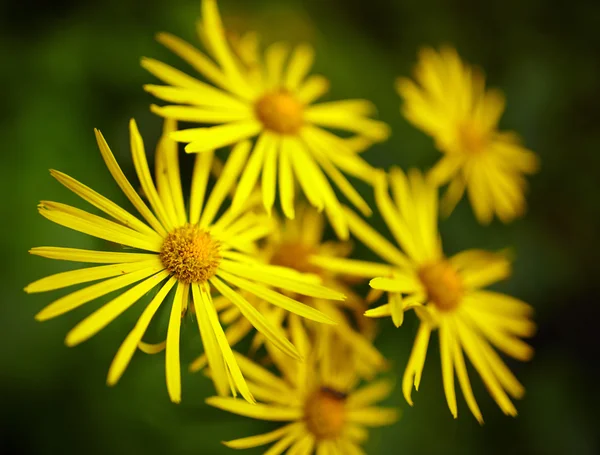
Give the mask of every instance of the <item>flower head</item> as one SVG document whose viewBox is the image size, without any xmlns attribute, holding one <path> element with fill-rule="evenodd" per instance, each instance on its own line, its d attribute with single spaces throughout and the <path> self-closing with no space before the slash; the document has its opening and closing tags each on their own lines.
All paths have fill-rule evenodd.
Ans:
<svg viewBox="0 0 600 455">
<path fill-rule="evenodd" d="M 369 118 L 374 112 L 373 106 L 366 100 L 349 100 L 312 104 L 328 91 L 329 84 L 322 76 L 308 75 L 314 59 L 314 50 L 306 45 L 299 45 L 292 52 L 286 43 L 272 43 L 261 56 L 256 34 L 249 34 L 231 43 L 227 39 L 215 0 L 202 0 L 202 18 L 198 25 L 199 36 L 211 58 L 178 38 L 162 33 L 158 35 L 158 40 L 194 67 L 207 82 L 199 80 L 156 60 L 144 59 L 141 65 L 168 85 L 146 85 L 144 89 L 172 105 L 151 107 L 154 112 L 164 117 L 215 126 L 179 130 L 171 135 L 175 140 L 187 143 L 186 152 L 204 153 L 251 138 L 257 138 L 233 200 L 233 207 L 242 207 L 261 177 L 264 208 L 270 213 L 274 204 L 277 184 L 283 213 L 289 218 L 294 218 L 295 183 L 296 179 L 311 205 L 324 210 L 339 237 L 346 238 L 348 233 L 342 209 L 329 180 L 365 215 L 371 214 L 369 207 L 340 171 L 369 182 L 374 171 L 358 154 L 371 143 L 386 139 L 390 131 L 386 124 Z M 357 134 L 355 138 L 343 138 L 333 133 L 331 129 Z"/>
<path fill-rule="evenodd" d="M 454 49 L 444 48 L 439 53 L 427 47 L 421 51 L 415 73 L 415 82 L 405 78 L 398 79 L 397 89 L 404 100 L 402 111 L 409 121 L 434 138 L 437 148 L 445 155 L 429 173 L 429 178 L 438 185 L 450 183 L 443 201 L 443 208 L 446 213 L 450 213 L 463 195 L 466 188 L 476 216 L 480 222 L 488 224 L 495 214 L 504 222 L 509 222 L 524 212 L 526 182 L 523 175 L 534 173 L 538 167 L 538 159 L 533 153 L 522 146 L 516 133 L 498 131 L 498 123 L 505 107 L 505 98 L 499 90 L 486 90 L 484 77 L 481 71 L 462 62 Z"/>
<path fill-rule="evenodd" d="M 284 352 L 296 358 L 302 357 L 277 326 L 271 323 L 244 298 L 240 291 L 256 294 L 269 303 L 320 322 L 333 323 L 330 318 L 318 311 L 269 288 L 274 285 L 289 292 L 321 298 L 343 299 L 343 295 L 296 274 L 292 276 L 283 269 L 253 262 L 252 256 L 257 250 L 255 242 L 269 233 L 272 225 L 265 215 L 258 216 L 249 211 L 227 209 L 219 216 L 221 206 L 242 169 L 251 144 L 243 142 L 236 146 L 226 164 L 221 177 L 205 200 L 213 152 L 198 155 L 193 173 L 189 211 L 185 207 L 179 171 L 177 144 L 168 137 L 177 125 L 168 119 L 156 155 L 156 177 L 154 182 L 149 170 L 143 142 L 133 119 L 130 125 L 132 154 L 137 176 L 151 207 L 145 203 L 125 176 L 100 132 L 96 131 L 98 145 L 110 173 L 144 221 L 73 178 L 57 171 L 50 172 L 59 182 L 112 219 L 106 218 L 57 202 L 42 202 L 38 210 L 47 219 L 71 229 L 127 247 L 130 251 L 95 251 L 57 247 L 42 247 L 29 250 L 33 254 L 54 259 L 105 265 L 64 272 L 41 279 L 27 286 L 25 290 L 31 294 L 97 281 L 53 302 L 36 315 L 37 320 L 45 320 L 58 316 L 115 291 L 120 294 L 86 318 L 67 334 L 66 344 L 73 346 L 93 336 L 151 291 L 157 290 L 119 349 L 110 367 L 107 380 L 110 385 L 117 383 L 138 347 L 146 350 L 142 337 L 160 307 L 167 305 L 168 295 L 174 290 L 166 339 L 166 380 L 171 401 L 179 402 L 181 398 L 179 343 L 182 314 L 192 304 L 217 391 L 222 395 L 229 393 L 231 380 L 234 388 L 248 401 L 254 401 L 219 322 L 212 295 L 215 291 L 234 305 L 251 325 Z"/>
<path fill-rule="evenodd" d="M 241 449 L 261 446 L 271 443 L 275 443 L 270 450 L 277 454 L 289 449 L 291 453 L 319 453 L 344 454 L 363 453 L 359 446 L 369 436 L 365 428 L 389 425 L 397 420 L 398 414 L 395 409 L 379 407 L 374 405 L 389 396 L 394 384 L 387 380 L 377 380 L 360 387 L 358 377 L 351 365 L 346 362 L 347 351 L 332 345 L 324 356 L 317 355 L 305 333 L 299 325 L 294 328 L 295 341 L 301 351 L 307 353 L 307 364 L 290 361 L 277 353 L 272 357 L 280 373 L 280 377 L 238 354 L 239 365 L 250 379 L 249 385 L 260 402 L 254 406 L 238 399 L 223 397 L 212 397 L 207 400 L 208 404 L 223 410 L 251 418 L 285 423 L 280 428 L 265 434 L 224 442 L 230 448 Z"/>
<path fill-rule="evenodd" d="M 431 333 L 435 330 L 439 331 L 443 384 L 449 408 L 456 418 L 457 412 L 454 378 L 456 374 L 470 410 L 481 423 L 482 416 L 474 397 L 467 373 L 463 353 L 465 352 L 499 406 L 507 414 L 516 416 L 516 410 L 508 395 L 520 399 L 525 390 L 495 351 L 494 347 L 514 358 L 525 361 L 531 358 L 534 350 L 520 338 L 531 336 L 536 328 L 530 318 L 532 311 L 530 306 L 513 297 L 483 289 L 510 276 L 510 263 L 504 255 L 480 250 L 467 250 L 448 258 L 444 255 L 437 227 L 437 194 L 435 186 L 428 183 L 419 172 L 413 171 L 407 177 L 400 169 L 393 169 L 390 175 L 393 199 L 388 195 L 387 178 L 383 173 L 378 177 L 375 190 L 376 203 L 386 223 L 402 250 L 396 247 L 349 210 L 350 231 L 389 264 L 383 264 L 346 260 L 330 264 L 330 268 L 372 277 L 370 284 L 376 297 L 387 292 L 388 302 L 365 313 L 369 317 L 391 317 L 396 327 L 402 324 L 405 310 L 414 309 L 420 319 L 420 327 L 404 374 L 403 389 L 406 400 L 412 405 L 411 391 L 413 385 L 418 389 Z"/>
</svg>

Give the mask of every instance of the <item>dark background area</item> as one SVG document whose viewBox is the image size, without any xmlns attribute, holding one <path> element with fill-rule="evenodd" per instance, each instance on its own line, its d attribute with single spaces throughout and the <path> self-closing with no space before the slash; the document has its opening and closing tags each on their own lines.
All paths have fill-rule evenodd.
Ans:
<svg viewBox="0 0 600 455">
<path fill-rule="evenodd" d="M 509 363 L 528 390 L 516 420 L 502 415 L 473 371 L 471 377 L 486 423 L 480 428 L 459 396 L 459 420 L 452 420 L 443 395 L 436 336 L 432 341 L 422 383 L 412 409 L 403 400 L 399 384 L 418 322 L 412 314 L 399 330 L 383 319 L 377 345 L 393 363 L 392 374 L 398 378 L 397 392 L 386 403 L 403 409 L 403 419 L 393 427 L 373 431 L 366 447 L 368 453 L 525 454 L 600 454 L 598 306 L 599 302 L 600 134 L 600 1 L 478 1 L 410 0 L 220 0 L 220 6 L 227 25 L 236 30 L 258 29 L 266 43 L 279 39 L 313 42 L 317 50 L 316 70 L 332 80 L 330 99 L 365 97 L 377 103 L 380 118 L 393 126 L 393 138 L 364 154 L 371 163 L 387 168 L 391 165 L 429 167 L 440 157 L 429 138 L 409 125 L 399 114 L 400 100 L 392 88 L 396 76 L 409 75 L 419 46 L 453 44 L 465 60 L 485 68 L 489 85 L 503 89 L 509 100 L 501 127 L 518 131 L 542 160 L 541 172 L 531 179 L 528 216 L 508 226 L 495 222 L 487 229 L 477 224 L 465 200 L 441 227 L 447 254 L 474 247 L 496 249 L 511 246 L 516 254 L 513 278 L 496 288 L 533 304 L 540 330 L 532 341 L 537 354 L 530 364 Z M 27 255 L 28 247 L 47 245 L 101 248 L 103 243 L 52 224 L 35 213 L 40 199 L 79 202 L 47 174 L 50 167 L 64 171 L 118 202 L 125 203 L 97 152 L 92 129 L 100 127 L 128 176 L 134 174 L 128 150 L 127 120 L 135 116 L 151 150 L 162 123 L 147 110 L 152 99 L 140 86 L 155 80 L 138 65 L 141 55 L 159 58 L 189 72 L 189 68 L 153 40 L 155 32 L 166 30 L 196 43 L 193 25 L 200 12 L 200 0 L 145 1 L 121 0 L 87 1 L 0 1 L 0 187 L 3 213 L 0 228 L 2 302 L 0 306 L 0 448 L 3 453 L 171 454 L 234 453 L 219 442 L 266 431 L 273 426 L 209 409 L 202 400 L 213 393 L 211 385 L 203 376 L 183 373 L 184 401 L 180 406 L 169 403 L 164 382 L 164 357 L 137 354 L 117 388 L 104 385 L 108 365 L 138 314 L 129 312 L 93 339 L 71 350 L 62 343 L 68 329 L 92 311 L 90 306 L 41 325 L 32 317 L 61 292 L 28 296 L 21 290 L 29 282 L 72 266 Z M 364 248 L 357 247 L 358 257 L 371 258 Z"/>
</svg>

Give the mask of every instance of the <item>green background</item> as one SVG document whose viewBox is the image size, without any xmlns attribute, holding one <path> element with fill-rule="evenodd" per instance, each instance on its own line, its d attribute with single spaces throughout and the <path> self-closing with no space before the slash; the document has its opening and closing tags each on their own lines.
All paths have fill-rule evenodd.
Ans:
<svg viewBox="0 0 600 455">
<path fill-rule="evenodd" d="M 278 39 L 313 42 L 318 50 L 315 70 L 329 76 L 333 87 L 328 99 L 366 97 L 377 104 L 380 117 L 393 127 L 393 138 L 363 155 L 373 164 L 429 167 L 439 156 L 428 137 L 413 128 L 398 114 L 400 101 L 393 89 L 394 77 L 409 74 L 420 45 L 454 44 L 464 58 L 485 68 L 489 84 L 503 89 L 509 99 L 501 127 L 517 130 L 542 159 L 541 172 L 531 179 L 528 216 L 506 227 L 495 221 L 488 229 L 478 225 L 465 201 L 441 227 L 447 254 L 473 247 L 497 249 L 510 246 L 517 252 L 513 278 L 497 288 L 532 303 L 540 329 L 532 341 L 537 354 L 530 364 L 509 363 L 528 390 L 515 420 L 501 414 L 474 373 L 471 377 L 486 423 L 480 427 L 459 398 L 459 420 L 452 420 L 443 397 L 436 336 L 432 343 L 420 391 L 414 394 L 416 408 L 407 407 L 398 388 L 387 404 L 403 408 L 403 419 L 393 427 L 373 431 L 365 449 L 372 454 L 407 453 L 481 453 L 600 454 L 598 372 L 599 229 L 600 145 L 600 3 L 580 1 L 377 0 L 223 0 L 219 3 L 227 23 L 235 30 L 257 29 L 268 42 Z M 36 213 L 36 203 L 43 199 L 80 203 L 48 175 L 49 167 L 64 171 L 120 203 L 125 203 L 96 150 L 92 128 L 100 127 L 128 175 L 133 176 L 128 147 L 127 120 L 135 116 L 150 148 L 159 134 L 160 121 L 147 111 L 152 98 L 141 90 L 141 84 L 156 81 L 138 65 L 142 55 L 155 57 L 188 69 L 152 39 L 156 31 L 167 30 L 196 43 L 193 24 L 199 13 L 199 0 L 143 1 L 123 0 L 46 2 L 29 0 L 0 3 L 0 151 L 1 228 L 0 383 L 0 447 L 4 453 L 166 454 L 233 453 L 218 442 L 269 430 L 272 426 L 208 408 L 202 400 L 212 394 L 211 384 L 202 376 L 183 373 L 184 401 L 180 406 L 169 403 L 164 382 L 164 357 L 137 354 L 117 388 L 105 387 L 106 372 L 116 349 L 139 313 L 139 305 L 93 339 L 71 350 L 62 343 L 67 330 L 98 306 L 97 302 L 42 325 L 32 316 L 62 292 L 28 296 L 21 290 L 28 282 L 72 266 L 26 254 L 29 247 L 47 245 L 101 248 L 103 243 L 49 223 Z M 416 317 L 409 315 L 403 329 L 395 330 L 389 320 L 383 320 L 377 344 L 393 363 L 393 374 L 400 379 L 416 329 Z M 185 353 L 183 359 L 192 359 L 196 341 L 189 323 Z M 357 247 L 359 257 L 370 257 L 363 248 Z"/>
</svg>

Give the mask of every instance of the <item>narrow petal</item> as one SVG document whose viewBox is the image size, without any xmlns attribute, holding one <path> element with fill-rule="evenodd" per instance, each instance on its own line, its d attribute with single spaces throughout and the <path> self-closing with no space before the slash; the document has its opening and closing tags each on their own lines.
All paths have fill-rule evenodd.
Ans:
<svg viewBox="0 0 600 455">
<path fill-rule="evenodd" d="M 243 449 L 257 447 L 265 445 L 280 439 L 287 434 L 292 426 L 298 424 L 289 424 L 270 432 L 259 435 L 223 442 L 228 447 L 234 449 Z"/>
<path fill-rule="evenodd" d="M 250 119 L 254 116 L 251 111 L 240 111 L 218 110 L 215 108 L 174 105 L 164 106 L 151 105 L 151 111 L 156 114 L 162 117 L 185 122 L 193 122 L 209 124 L 219 124 L 242 121 Z"/>
<path fill-rule="evenodd" d="M 164 238 L 167 234 L 167 232 L 160 222 L 144 202 L 127 179 L 122 171 L 104 138 L 99 130 L 95 129 L 96 140 L 107 167 L 115 180 L 123 192 L 130 201 L 142 216 L 159 235 Z"/>
<path fill-rule="evenodd" d="M 328 176 L 336 185 L 345 196 L 366 216 L 372 215 L 372 211 L 368 205 L 360 195 L 338 169 L 331 162 L 326 153 L 323 153 L 321 149 L 313 146 L 312 149 L 313 155 Z"/>
<path fill-rule="evenodd" d="M 396 409 L 376 407 L 370 408 L 360 408 L 348 410 L 345 417 L 352 423 L 359 424 L 371 427 L 384 426 L 395 423 L 399 417 L 398 411 Z"/>
<path fill-rule="evenodd" d="M 204 0 L 202 3 L 202 14 L 204 29 L 206 34 L 206 38 L 215 57 L 218 62 L 223 69 L 226 76 L 232 81 L 232 85 L 238 88 L 239 93 L 244 95 L 249 98 L 253 95 L 248 85 L 242 76 L 233 54 L 227 42 L 223 25 L 219 13 L 216 0 Z"/>
<path fill-rule="evenodd" d="M 204 300 L 206 297 L 205 293 L 200 291 L 200 287 L 196 284 L 192 284 L 192 294 L 198 327 L 202 341 L 206 358 L 211 369 L 211 376 L 217 392 L 220 396 L 225 396 L 229 394 L 229 387 L 228 374 L 221 350 L 219 348 L 215 333 L 212 329 L 207 314 L 206 304 Z"/>
<path fill-rule="evenodd" d="M 313 64 L 314 60 L 314 50 L 311 46 L 303 44 L 296 46 L 291 56 L 284 82 L 284 86 L 288 89 L 292 91 L 296 90 L 303 81 Z"/>
<path fill-rule="evenodd" d="M 90 301 L 114 291 L 125 287 L 163 270 L 162 264 L 151 265 L 136 271 L 97 283 L 74 292 L 55 301 L 44 308 L 35 317 L 38 321 L 42 321 L 50 319 L 70 311 Z"/>
<path fill-rule="evenodd" d="M 276 406 L 260 404 L 251 404 L 245 401 L 229 397 L 211 397 L 206 399 L 206 403 L 219 409 L 243 416 L 260 420 L 273 421 L 293 421 L 302 419 L 303 410 L 299 408 L 288 408 L 280 406 Z"/>
<path fill-rule="evenodd" d="M 324 95 L 329 91 L 330 85 L 329 80 L 320 75 L 309 75 L 296 93 L 296 98 L 307 106 Z"/>
<path fill-rule="evenodd" d="M 163 241 L 154 237 L 150 237 L 101 217 L 91 214 L 82 210 L 59 203 L 48 201 L 42 201 L 38 207 L 39 213 L 46 218 L 55 223 L 76 231 L 112 242 L 149 251 L 159 252 Z"/>
<path fill-rule="evenodd" d="M 234 122 L 208 128 L 197 128 L 182 130 L 172 133 L 171 137 L 178 142 L 189 142 L 185 149 L 186 153 L 195 153 L 204 152 L 217 149 L 234 144 L 257 135 L 263 130 L 262 124 L 255 120 L 243 120 L 245 121 Z"/>
<path fill-rule="evenodd" d="M 458 333 L 461 344 L 475 368 L 486 385 L 491 395 L 505 414 L 513 416 L 517 415 L 516 409 L 502 388 L 490 367 L 484 355 L 481 351 L 476 338 L 474 338 L 472 330 L 457 320 Z"/>
<path fill-rule="evenodd" d="M 362 242 L 383 259 L 389 261 L 390 263 L 404 267 L 406 266 L 410 267 L 410 264 L 406 256 L 397 248 L 376 231 L 353 212 L 345 207 L 344 211 L 350 228 L 353 234 Z"/>
<path fill-rule="evenodd" d="M 213 305 L 209 290 L 205 286 L 200 288 L 201 300 L 204 306 L 204 315 L 207 316 L 209 323 L 214 333 L 222 356 L 228 368 L 236 388 L 247 401 L 251 403 L 256 403 L 251 393 L 234 356 L 228 341 L 222 328 L 216 311 Z"/>
<path fill-rule="evenodd" d="M 243 297 L 217 278 L 213 277 L 210 281 L 220 293 L 231 300 L 240 310 L 246 319 L 271 342 L 285 353 L 297 359 L 301 358 L 296 349 L 290 341 L 286 339 L 282 331 L 267 321 L 264 316 L 249 303 Z"/>
<path fill-rule="evenodd" d="M 310 263 L 317 266 L 333 272 L 366 278 L 369 278 L 381 276 L 391 276 L 394 271 L 393 267 L 388 265 L 372 262 L 325 256 L 311 256 L 309 259 Z"/>
<path fill-rule="evenodd" d="M 280 455 L 288 449 L 288 447 L 301 437 L 305 432 L 305 428 L 304 424 L 298 424 L 298 426 L 295 426 L 289 430 L 287 435 L 281 439 L 264 453 L 264 455 Z"/>
<path fill-rule="evenodd" d="M 149 168 L 143 141 L 136 124 L 135 120 L 131 119 L 130 124 L 130 134 L 131 150 L 135 169 L 144 193 L 148 199 L 152 208 L 164 227 L 169 231 L 173 229 L 175 220 L 169 219 L 154 184 Z"/>
<path fill-rule="evenodd" d="M 112 217 L 124 225 L 141 233 L 147 236 L 155 237 L 159 239 L 161 238 L 153 229 L 107 198 L 69 176 L 58 171 L 50 170 L 51 175 L 59 181 L 63 185 L 88 202 Z"/>
<path fill-rule="evenodd" d="M 281 141 L 279 159 L 279 187 L 280 199 L 282 210 L 285 216 L 290 219 L 294 219 L 295 215 L 294 203 L 295 197 L 295 183 L 292 168 L 288 137 L 284 136 Z"/>
<path fill-rule="evenodd" d="M 267 78 L 266 85 L 270 88 L 279 88 L 282 84 L 283 68 L 290 49 L 287 43 L 277 42 L 272 44 L 266 49 L 265 54 L 266 78 Z"/>
<path fill-rule="evenodd" d="M 180 353 L 179 349 L 180 343 L 181 316 L 183 307 L 188 298 L 189 288 L 188 284 L 178 283 L 171 310 L 166 343 L 166 359 L 165 364 L 167 389 L 172 402 L 177 403 L 181 403 L 181 382 L 180 359 Z"/>
<path fill-rule="evenodd" d="M 116 263 L 139 262 L 151 259 L 156 255 L 148 253 L 131 253 L 121 252 L 99 251 L 72 248 L 56 247 L 35 247 L 29 250 L 30 254 L 52 259 L 86 263 L 104 263 L 111 264 Z"/>
<path fill-rule="evenodd" d="M 311 177 L 310 173 L 306 171 L 311 165 L 304 146 L 297 140 L 289 140 L 289 154 L 291 158 L 294 171 L 303 191 L 311 205 L 315 207 L 320 211 L 324 209 L 324 202 L 322 193 L 316 185 Z"/>
<path fill-rule="evenodd" d="M 347 400 L 347 406 L 350 408 L 357 409 L 365 406 L 369 406 L 375 403 L 382 401 L 390 395 L 394 387 L 394 383 L 386 379 L 382 379 L 371 383 L 350 394 Z"/>
<path fill-rule="evenodd" d="M 265 209 L 270 216 L 275 199 L 276 191 L 277 161 L 280 145 L 280 139 L 276 138 L 265 152 L 265 161 L 262 176 L 262 184 L 263 202 Z"/>
<path fill-rule="evenodd" d="M 385 304 L 372 309 L 365 311 L 364 315 L 367 317 L 375 318 L 379 318 L 390 317 L 391 315 L 391 306 L 389 302 Z"/>
<path fill-rule="evenodd" d="M 207 185 L 214 156 L 214 151 L 209 151 L 197 155 L 195 159 L 190 196 L 190 209 L 189 222 L 192 224 L 196 224 L 199 222 L 207 187 Z"/>
<path fill-rule="evenodd" d="M 481 412 L 474 396 L 470 381 L 468 375 L 460 343 L 455 342 L 452 347 L 454 364 L 461 388 L 464 397 L 470 410 L 480 424 L 483 424 L 483 418 Z"/>
<path fill-rule="evenodd" d="M 162 271 L 131 288 L 97 310 L 74 327 L 67 335 L 65 341 L 68 346 L 74 346 L 92 337 L 119 316 L 136 302 L 144 295 L 169 276 L 168 271 Z"/>
<path fill-rule="evenodd" d="M 166 177 L 168 182 L 169 192 L 171 196 L 170 203 L 164 205 L 171 205 L 175 213 L 174 219 L 176 219 L 178 225 L 182 225 L 186 223 L 187 219 L 183 194 L 179 161 L 179 155 L 177 143 L 170 139 L 169 134 L 177 128 L 177 124 L 174 120 L 168 119 L 164 123 L 163 132 L 157 148 L 157 157 L 162 156 L 164 161 Z"/>
<path fill-rule="evenodd" d="M 393 323 L 397 328 L 401 326 L 403 322 L 404 318 L 404 309 L 401 295 L 398 293 L 389 293 L 390 305 L 390 311 Z"/>
<path fill-rule="evenodd" d="M 442 374 L 444 390 L 448 406 L 454 418 L 457 419 L 457 406 L 454 379 L 453 348 L 456 343 L 453 332 L 446 321 L 445 323 L 441 324 L 439 329 L 440 353 L 442 368 Z"/>
<path fill-rule="evenodd" d="M 155 256 L 150 259 L 145 261 L 119 264 L 115 264 L 99 266 L 63 272 L 46 277 L 29 284 L 24 290 L 28 293 L 36 293 L 54 290 L 74 285 L 108 278 L 120 275 L 125 275 L 143 269 L 160 264 L 159 258 Z"/>
<path fill-rule="evenodd" d="M 418 391 L 419 384 L 426 356 L 431 330 L 430 326 L 422 321 L 415 339 L 409 360 L 403 376 L 402 387 L 403 393 L 406 400 L 413 407 L 413 403 L 411 395 L 413 384 Z"/>
<path fill-rule="evenodd" d="M 232 210 L 239 211 L 247 201 L 251 193 L 254 189 L 258 180 L 264 161 L 266 152 L 270 147 L 274 139 L 272 134 L 268 132 L 263 132 L 258 139 L 240 179 L 232 203 Z"/>
<path fill-rule="evenodd" d="M 117 383 L 125 371 L 153 317 L 168 294 L 176 282 L 176 278 L 171 277 L 162 287 L 145 309 L 136 324 L 121 345 L 110 366 L 107 379 L 107 384 L 112 386 Z"/>
<path fill-rule="evenodd" d="M 343 294 L 320 285 L 292 279 L 287 275 L 280 273 L 278 269 L 267 265 L 255 264 L 253 266 L 224 260 L 221 264 L 222 269 L 235 275 L 255 281 L 267 284 L 286 290 L 313 297 L 336 300 L 345 300 Z"/>
<path fill-rule="evenodd" d="M 219 272 L 218 275 L 228 282 L 241 289 L 243 289 L 272 304 L 305 318 L 318 322 L 328 324 L 336 324 L 329 317 L 312 307 L 297 301 L 259 284 L 249 281 L 226 272 Z"/>
<path fill-rule="evenodd" d="M 250 141 L 244 141 L 236 145 L 233 149 L 226 163 L 220 178 L 219 178 L 208 199 L 200 219 L 200 227 L 205 228 L 209 226 L 215 218 L 222 204 L 230 190 L 234 186 L 243 167 L 246 163 L 247 157 L 250 151 L 251 145 Z"/>
<path fill-rule="evenodd" d="M 293 393 L 287 383 L 271 372 L 250 359 L 236 352 L 234 352 L 237 361 L 245 377 L 261 385 L 275 389 L 287 396 Z"/>
<path fill-rule="evenodd" d="M 405 293 L 410 293 L 419 289 L 419 286 L 411 276 L 407 275 L 397 275 L 392 278 L 379 277 L 372 279 L 369 284 L 374 289 L 384 290 L 388 292 Z"/>
<path fill-rule="evenodd" d="M 227 79 L 220 69 L 205 55 L 190 44 L 179 38 L 168 33 L 159 33 L 156 38 L 159 42 L 169 49 L 184 60 L 210 81 L 226 90 L 230 84 Z M 236 101 L 232 97 L 232 103 Z"/>
</svg>

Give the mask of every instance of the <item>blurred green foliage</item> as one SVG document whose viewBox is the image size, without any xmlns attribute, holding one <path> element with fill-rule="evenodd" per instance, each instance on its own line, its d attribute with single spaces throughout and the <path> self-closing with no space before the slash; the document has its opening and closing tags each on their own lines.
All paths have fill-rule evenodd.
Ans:
<svg viewBox="0 0 600 455">
<path fill-rule="evenodd" d="M 542 171 L 531 180 L 529 215 L 509 226 L 479 227 L 465 201 L 441 228 L 448 254 L 468 247 L 501 248 L 511 246 L 517 252 L 513 279 L 497 287 L 535 305 L 540 329 L 533 341 L 537 354 L 530 364 L 509 363 L 528 389 L 517 420 L 502 416 L 475 375 L 471 375 L 486 422 L 481 429 L 460 400 L 458 421 L 452 420 L 443 397 L 438 354 L 432 345 L 415 408 L 407 407 L 398 389 L 388 404 L 403 408 L 403 419 L 394 427 L 373 431 L 366 447 L 368 453 L 483 453 L 600 454 L 597 331 L 599 286 L 598 282 L 600 158 L 600 3 L 596 1 L 440 0 L 221 0 L 220 5 L 228 25 L 238 31 L 257 29 L 267 42 L 279 39 L 313 42 L 318 50 L 315 70 L 332 79 L 330 99 L 364 97 L 377 103 L 380 118 L 391 124 L 394 137 L 364 154 L 375 166 L 429 167 L 439 156 L 428 138 L 401 118 L 392 84 L 398 75 L 409 75 L 420 45 L 454 44 L 464 58 L 485 68 L 490 85 L 504 89 L 509 102 L 501 126 L 519 131 L 527 145 L 542 157 Z M 188 69 L 153 40 L 156 31 L 167 30 L 194 42 L 194 22 L 199 14 L 199 0 L 145 1 L 121 0 L 48 2 L 25 0 L 0 2 L 1 107 L 0 113 L 2 221 L 0 225 L 2 303 L 0 307 L 0 408 L 2 453 L 170 454 L 233 453 L 219 442 L 265 431 L 273 426 L 209 409 L 202 400 L 214 392 L 205 377 L 183 373 L 184 401 L 179 407 L 169 402 L 164 383 L 163 357 L 138 354 L 117 388 L 107 388 L 104 381 L 112 356 L 139 313 L 133 309 L 93 339 L 76 348 L 67 350 L 62 341 L 66 331 L 101 303 L 92 303 L 73 313 L 40 325 L 32 316 L 61 292 L 28 296 L 21 290 L 28 282 L 72 266 L 27 255 L 31 246 L 53 245 L 98 248 L 103 243 L 49 223 L 36 213 L 36 202 L 45 199 L 78 204 L 77 199 L 48 176 L 49 167 L 64 171 L 120 203 L 125 203 L 98 154 L 91 128 L 100 127 L 126 172 L 133 174 L 128 148 L 127 120 L 135 116 L 150 150 L 160 131 L 160 120 L 149 113 L 150 98 L 140 87 L 154 79 L 138 66 L 141 55 L 156 57 Z M 389 320 L 383 320 L 377 344 L 393 363 L 392 374 L 400 380 L 417 323 L 411 314 L 402 330 L 395 330 Z M 183 359 L 191 359 L 197 346 L 193 340 Z M 359 257 L 370 257 L 364 248 L 356 246 Z M 359 187 L 370 198 L 367 187 Z"/>
</svg>

